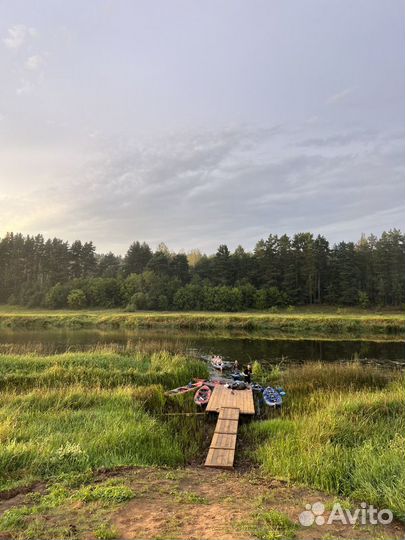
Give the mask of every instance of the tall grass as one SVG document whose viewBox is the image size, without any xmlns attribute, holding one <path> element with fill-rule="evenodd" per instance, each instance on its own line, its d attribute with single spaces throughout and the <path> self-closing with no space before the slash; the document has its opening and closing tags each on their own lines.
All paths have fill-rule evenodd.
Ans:
<svg viewBox="0 0 405 540">
<path fill-rule="evenodd" d="M 280 417 L 250 424 L 245 433 L 248 441 L 256 447 L 255 456 L 266 472 L 272 475 L 371 503 L 377 506 L 392 509 L 398 517 L 405 518 L 405 501 L 403 497 L 405 490 L 405 408 L 404 378 L 401 372 L 385 372 L 376 368 L 354 365 L 331 365 L 311 364 L 292 368 L 278 375 L 275 382 L 282 384 L 287 391 L 284 409 Z"/>
<path fill-rule="evenodd" d="M 187 382 L 194 377 L 207 377 L 208 373 L 204 364 L 188 358 L 163 352 L 151 354 L 120 355 L 109 351 L 102 353 L 71 353 L 49 356 L 26 355 L 0 356 L 0 490 L 22 481 L 27 482 L 36 478 L 45 478 L 67 472 L 78 472 L 99 467 L 111 467 L 123 465 L 159 465 L 178 466 L 195 457 L 200 447 L 204 430 L 198 429 L 196 418 L 179 419 L 175 417 L 166 417 L 161 414 L 172 409 L 191 410 L 192 403 L 187 396 L 176 400 L 165 396 L 164 390 Z"/>
<path fill-rule="evenodd" d="M 165 351 L 156 352 L 149 355 L 142 352 L 131 354 L 120 354 L 100 349 L 99 353 L 69 353 L 48 356 L 28 355 L 0 355 L 0 390 L 10 390 L 23 391 L 33 388 L 63 388 L 67 386 L 78 384 L 106 388 L 111 388 L 124 385 L 133 385 L 142 386 L 154 384 L 161 384 L 165 389 L 180 386 L 194 377 L 207 377 L 206 366 L 198 360 L 188 359 L 181 355 L 173 355 Z"/>
<path fill-rule="evenodd" d="M 22 312 L 0 312 L 0 327 L 7 328 L 118 328 L 132 329 L 137 327 L 156 328 L 215 329 L 230 329 L 251 330 L 268 329 L 295 334 L 305 332 L 315 332 L 320 335 L 338 335 L 342 334 L 351 335 L 391 335 L 400 334 L 405 336 L 405 316 L 401 314 L 393 314 L 311 313 L 239 313 L 235 314 L 223 313 L 149 313 L 145 312 L 131 313 L 124 313 L 104 311 L 71 312 L 66 310 L 61 312 L 32 311 Z"/>
<path fill-rule="evenodd" d="M 47 331 L 45 331 L 45 341 L 10 342 L 4 342 L 0 343 L 0 355 L 14 355 L 33 354 L 45 356 L 56 353 L 75 352 L 103 353 L 107 352 L 123 354 L 135 354 L 137 353 L 150 354 L 157 351 L 166 351 L 172 353 L 181 354 L 185 351 L 191 348 L 191 340 L 171 338 L 169 339 L 163 336 L 147 336 L 144 340 L 142 336 L 138 338 L 128 335 L 126 340 L 122 342 L 102 342 L 90 343 L 79 340 L 68 345 L 58 342 L 58 336 L 53 334 L 53 332 L 60 332 L 50 330 L 51 336 L 56 339 L 48 341 Z M 14 333 L 18 337 L 24 333 L 24 330 L 10 330 L 7 332 Z M 40 334 L 35 337 L 42 340 L 44 335 L 42 330 L 34 332 Z M 80 332 L 88 332 L 86 329 Z M 86 338 L 86 334 L 82 337 Z"/>
</svg>

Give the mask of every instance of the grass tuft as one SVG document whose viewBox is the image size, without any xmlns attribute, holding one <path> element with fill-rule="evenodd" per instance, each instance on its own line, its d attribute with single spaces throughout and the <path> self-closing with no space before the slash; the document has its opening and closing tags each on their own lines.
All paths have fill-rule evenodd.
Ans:
<svg viewBox="0 0 405 540">
<path fill-rule="evenodd" d="M 99 540 L 113 540 L 118 538 L 119 536 L 117 530 L 113 528 L 109 525 L 101 525 L 94 533 L 95 537 Z"/>
<path fill-rule="evenodd" d="M 295 536 L 296 531 L 298 527 L 287 515 L 279 511 L 273 509 L 266 511 L 262 510 L 258 511 L 255 517 L 255 522 L 253 530 L 254 536 L 259 540 L 292 540 Z"/>
</svg>

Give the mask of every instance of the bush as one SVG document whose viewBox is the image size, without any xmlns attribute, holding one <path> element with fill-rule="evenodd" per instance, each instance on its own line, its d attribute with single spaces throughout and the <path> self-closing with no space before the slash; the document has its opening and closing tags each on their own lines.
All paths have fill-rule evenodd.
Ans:
<svg viewBox="0 0 405 540">
<path fill-rule="evenodd" d="M 196 310 L 200 309 L 202 297 L 202 289 L 200 285 L 194 284 L 190 284 L 177 290 L 174 296 L 174 307 L 175 309 L 187 311 L 192 310 Z"/>
<path fill-rule="evenodd" d="M 87 304 L 87 299 L 85 293 L 80 289 L 74 289 L 68 294 L 67 299 L 67 303 L 70 308 L 75 309 L 83 309 Z"/>
<path fill-rule="evenodd" d="M 89 304 L 100 307 L 109 308 L 115 307 L 121 305 L 122 301 L 119 279 L 111 278 L 92 278 L 88 280 L 86 290 Z"/>
<path fill-rule="evenodd" d="M 45 298 L 45 302 L 46 306 L 55 309 L 66 307 L 69 290 L 67 286 L 60 283 L 57 284 L 50 288 L 47 293 Z"/>
<path fill-rule="evenodd" d="M 128 306 L 128 309 L 132 311 L 148 309 L 149 305 L 149 300 L 147 294 L 146 294 L 142 292 L 136 292 L 131 298 L 131 300 Z"/>
</svg>

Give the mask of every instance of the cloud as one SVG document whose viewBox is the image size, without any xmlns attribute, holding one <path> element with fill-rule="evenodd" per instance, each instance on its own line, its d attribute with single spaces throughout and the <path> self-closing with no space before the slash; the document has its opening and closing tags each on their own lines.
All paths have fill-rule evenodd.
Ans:
<svg viewBox="0 0 405 540">
<path fill-rule="evenodd" d="M 239 243 L 250 249 L 259 238 L 273 232 L 279 234 L 310 230 L 328 236 L 331 241 L 346 239 L 356 240 L 362 232 L 380 232 L 385 228 L 402 226 L 397 202 L 403 195 L 403 166 L 398 134 L 377 134 L 364 131 L 318 133 L 309 149 L 305 144 L 308 129 L 306 125 L 292 133 L 285 129 L 238 127 L 200 132 L 188 131 L 142 140 L 92 139 L 82 155 L 91 157 L 84 161 L 70 153 L 67 160 L 66 148 L 44 149 L 40 160 L 31 168 L 41 179 L 44 169 L 51 183 L 25 194 L 31 201 L 24 213 L 25 232 L 43 232 L 72 240 L 76 238 L 93 239 L 100 251 L 111 250 L 123 253 L 133 239 L 145 240 L 156 246 L 163 240 L 173 249 L 189 249 L 195 246 L 212 253 L 221 241 L 233 248 Z M 17 224 L 21 207 L 16 197 L 15 207 L 9 199 L 6 208 Z M 49 209 L 58 208 L 57 213 L 37 211 L 44 206 Z M 51 154 L 56 160 L 53 165 L 49 160 Z"/>
<path fill-rule="evenodd" d="M 43 65 L 44 61 L 43 57 L 38 54 L 28 57 L 25 63 L 25 67 L 29 70 L 30 70 L 34 71 L 38 69 Z"/>
<path fill-rule="evenodd" d="M 354 88 L 350 87 L 352 88 L 347 88 L 343 90 L 328 97 L 326 101 L 326 104 L 331 105 L 335 105 L 340 103 L 346 100 L 348 96 L 349 96 L 354 92 Z"/>
<path fill-rule="evenodd" d="M 7 37 L 3 38 L 3 42 L 6 47 L 10 49 L 18 49 L 23 46 L 26 41 L 28 37 L 35 37 L 37 34 L 37 30 L 34 28 L 30 28 L 22 24 L 18 24 L 9 28 L 7 32 Z"/>
<path fill-rule="evenodd" d="M 33 83 L 29 81 L 25 80 L 21 80 L 19 88 L 18 86 L 15 93 L 19 96 L 28 95 L 33 91 L 34 87 Z"/>
<path fill-rule="evenodd" d="M 350 131 L 344 131 L 336 133 L 330 133 L 326 134 L 321 137 L 314 137 L 302 140 L 298 142 L 298 146 L 307 147 L 326 147 L 345 146 L 354 143 L 369 142 L 371 137 L 376 134 L 370 130 L 352 130 Z"/>
</svg>

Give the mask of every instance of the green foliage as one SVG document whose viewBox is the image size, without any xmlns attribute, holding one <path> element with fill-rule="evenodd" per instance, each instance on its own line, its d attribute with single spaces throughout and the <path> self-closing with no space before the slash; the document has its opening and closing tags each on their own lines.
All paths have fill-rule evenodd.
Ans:
<svg viewBox="0 0 405 540">
<path fill-rule="evenodd" d="M 45 303 L 47 307 L 53 308 L 55 309 L 67 306 L 67 299 L 69 292 L 68 286 L 58 283 L 50 288 L 46 295 Z"/>
<path fill-rule="evenodd" d="M 264 383 L 265 378 L 265 374 L 263 369 L 261 365 L 258 361 L 254 361 L 252 365 L 252 369 L 254 376 L 254 381 L 260 384 Z"/>
<path fill-rule="evenodd" d="M 91 306 L 108 308 L 128 306 L 128 309 L 234 311 L 250 309 L 268 310 L 289 305 L 327 304 L 347 306 L 399 306 L 405 303 L 405 237 L 398 229 L 382 233 L 380 238 L 363 236 L 357 243 L 341 242 L 332 247 L 323 236 L 314 237 L 311 233 L 299 233 L 291 237 L 273 235 L 258 241 L 252 253 L 245 252 L 239 245 L 232 254 L 226 245 L 220 245 L 216 253 L 210 256 L 198 254 L 195 250 L 189 257 L 194 262 L 190 268 L 187 255 L 171 253 L 165 246 L 161 246 L 153 253 L 148 244 L 137 242 L 132 243 L 123 259 L 112 254 L 96 255 L 92 242 L 75 241 L 71 245 L 58 239 L 46 240 L 40 235 L 33 237 L 10 233 L 0 240 L 0 301 L 31 306 L 45 305 L 52 308 Z M 86 299 L 76 296 L 79 289 L 84 293 Z"/>
<path fill-rule="evenodd" d="M 133 491 L 121 481 L 110 480 L 106 482 L 89 485 L 82 485 L 77 489 L 69 489 L 59 482 L 55 483 L 43 494 L 39 492 L 30 492 L 25 499 L 25 505 L 11 508 L 0 517 L 0 533 L 5 533 L 6 537 L 34 539 L 39 538 L 72 538 L 70 527 L 65 528 L 63 521 L 63 515 L 72 503 L 76 505 L 78 500 L 86 504 L 92 504 L 91 510 L 86 517 L 86 523 L 102 518 L 106 510 L 131 499 L 134 495 Z M 96 529 L 95 536 L 101 538 L 118 538 L 116 531 L 105 524 Z M 55 526 L 48 522 L 46 514 L 60 518 L 61 523 Z"/>
<path fill-rule="evenodd" d="M 113 308 L 122 305 L 121 286 L 120 281 L 112 277 L 106 278 L 99 277 L 88 280 L 86 290 L 87 302 L 92 306 L 104 308 Z"/>
<path fill-rule="evenodd" d="M 358 304 L 361 308 L 365 309 L 369 307 L 370 303 L 370 301 L 367 293 L 363 291 L 359 291 L 358 294 Z"/>
<path fill-rule="evenodd" d="M 138 241 L 131 244 L 124 259 L 124 271 L 125 275 L 129 275 L 134 273 L 139 274 L 143 272 L 152 256 L 152 252 L 149 246 L 145 243 L 141 244 Z"/>
<path fill-rule="evenodd" d="M 86 308 L 87 300 L 85 293 L 80 289 L 74 289 L 69 292 L 69 293 L 67 297 L 67 306 L 73 309 L 83 309 L 85 306 Z"/>
<path fill-rule="evenodd" d="M 256 330 L 286 333 L 294 335 L 341 336 L 367 336 L 376 340 L 381 336 L 393 336 L 400 337 L 405 335 L 405 316 L 401 313 L 376 314 L 372 313 L 344 312 L 335 313 L 318 311 L 300 312 L 281 311 L 277 313 L 227 313 L 163 313 L 150 312 L 134 313 L 99 311 L 64 312 L 32 311 L 4 307 L 0 312 L 0 327 L 22 329 L 67 328 L 133 329 L 138 327 L 168 329 L 175 328 L 205 330 Z"/>
</svg>

